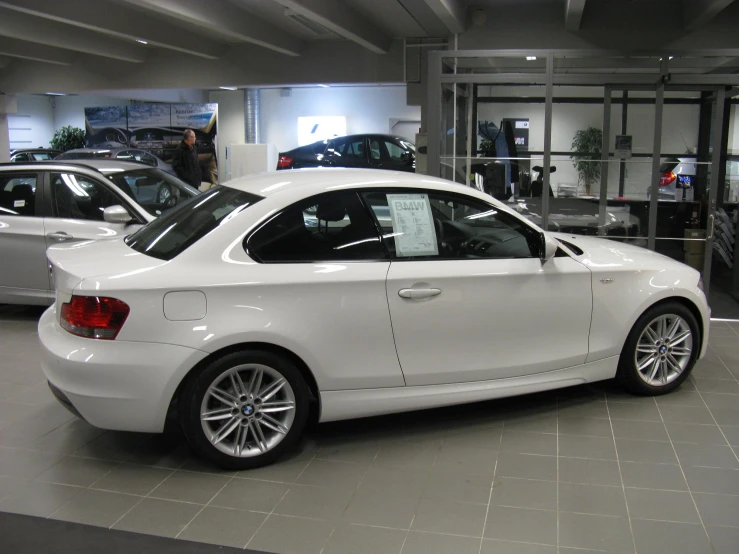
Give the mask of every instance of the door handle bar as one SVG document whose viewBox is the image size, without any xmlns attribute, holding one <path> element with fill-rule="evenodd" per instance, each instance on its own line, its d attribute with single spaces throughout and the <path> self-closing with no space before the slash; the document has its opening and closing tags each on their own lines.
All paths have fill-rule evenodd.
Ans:
<svg viewBox="0 0 739 554">
<path fill-rule="evenodd" d="M 50 233 L 46 235 L 49 239 L 57 241 L 64 241 L 73 240 L 74 237 L 65 232 L 56 232 Z"/>
<path fill-rule="evenodd" d="M 425 288 L 423 289 L 401 289 L 398 293 L 401 298 L 410 299 L 421 299 L 428 298 L 440 295 L 442 291 L 440 289 L 432 288 Z"/>
</svg>

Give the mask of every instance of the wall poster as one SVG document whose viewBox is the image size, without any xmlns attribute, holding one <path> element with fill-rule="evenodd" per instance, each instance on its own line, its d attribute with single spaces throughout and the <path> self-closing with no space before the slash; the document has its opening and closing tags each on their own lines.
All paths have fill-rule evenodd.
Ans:
<svg viewBox="0 0 739 554">
<path fill-rule="evenodd" d="M 181 141 L 184 130 L 189 128 L 195 131 L 197 148 L 203 173 L 203 180 L 216 184 L 218 175 L 216 154 L 218 103 L 192 104 L 138 103 L 127 106 L 85 108 L 86 136 L 86 146 L 94 148 L 117 148 L 128 147 L 146 151 L 169 163 Z"/>
</svg>

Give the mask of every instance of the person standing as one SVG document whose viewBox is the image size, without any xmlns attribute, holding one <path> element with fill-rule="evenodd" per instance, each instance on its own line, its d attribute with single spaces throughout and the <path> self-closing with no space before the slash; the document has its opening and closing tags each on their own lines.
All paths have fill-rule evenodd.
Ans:
<svg viewBox="0 0 739 554">
<path fill-rule="evenodd" d="M 201 187 L 202 173 L 197 150 L 195 146 L 195 132 L 190 129 L 184 130 L 183 139 L 174 154 L 172 162 L 172 167 L 178 177 L 183 181 L 197 189 Z"/>
</svg>

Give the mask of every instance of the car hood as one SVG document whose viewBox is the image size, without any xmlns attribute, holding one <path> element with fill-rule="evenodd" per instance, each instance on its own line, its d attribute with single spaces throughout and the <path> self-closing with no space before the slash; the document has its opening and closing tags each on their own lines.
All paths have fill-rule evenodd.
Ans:
<svg viewBox="0 0 739 554">
<path fill-rule="evenodd" d="M 549 233 L 555 238 L 575 246 L 583 251 L 583 255 L 576 255 L 575 259 L 590 269 L 595 272 L 604 271 L 610 272 L 617 271 L 630 271 L 646 269 L 657 270 L 662 270 L 670 268 L 690 269 L 689 267 L 668 257 L 635 245 L 603 238 L 595 238 L 562 233 Z"/>
</svg>

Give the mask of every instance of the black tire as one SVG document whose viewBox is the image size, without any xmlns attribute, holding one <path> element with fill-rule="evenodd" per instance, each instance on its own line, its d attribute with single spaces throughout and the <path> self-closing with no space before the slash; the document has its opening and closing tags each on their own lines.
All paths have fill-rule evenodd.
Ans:
<svg viewBox="0 0 739 554">
<path fill-rule="evenodd" d="M 669 393 L 678 387 L 687 379 L 695 364 L 701 345 L 701 337 L 700 328 L 693 313 L 685 306 L 679 302 L 671 301 L 654 306 L 646 311 L 636 322 L 628 336 L 620 356 L 616 379 L 624 388 L 635 395 L 648 396 L 655 396 Z M 650 384 L 641 376 L 636 363 L 636 350 L 640 338 L 648 326 L 659 317 L 670 315 L 679 316 L 688 326 L 692 334 L 692 351 L 683 370 L 672 380 L 664 384 L 657 386 Z"/>
<path fill-rule="evenodd" d="M 309 415 L 310 392 L 299 370 L 289 359 L 269 351 L 253 350 L 245 350 L 229 354 L 216 360 L 201 370 L 186 383 L 180 399 L 180 423 L 187 440 L 196 453 L 222 468 L 230 470 L 245 470 L 271 464 L 284 453 L 294 447 L 300 439 Z M 240 457 L 233 454 L 227 454 L 212 444 L 204 429 L 201 420 L 201 409 L 204 398 L 212 384 L 228 370 L 244 364 L 257 364 L 271 369 L 280 374 L 288 383 L 294 396 L 294 417 L 288 431 L 276 445 L 265 452 L 248 457 Z"/>
</svg>

